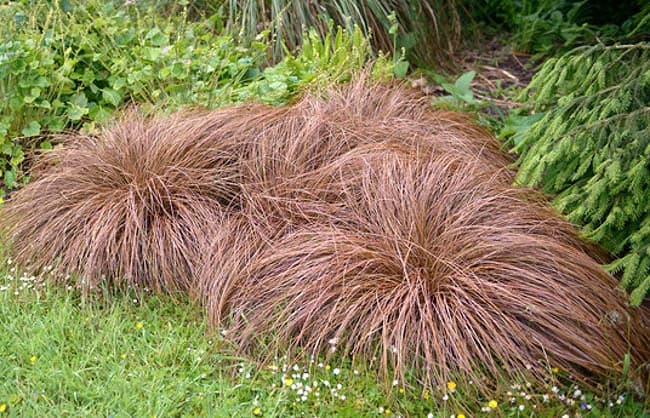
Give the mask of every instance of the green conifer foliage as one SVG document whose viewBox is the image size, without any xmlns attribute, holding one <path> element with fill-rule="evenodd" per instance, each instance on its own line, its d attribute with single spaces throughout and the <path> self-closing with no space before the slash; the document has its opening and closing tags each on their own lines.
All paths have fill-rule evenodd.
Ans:
<svg viewBox="0 0 650 418">
<path fill-rule="evenodd" d="M 650 289 L 650 42 L 641 42 L 636 44 L 607 46 L 601 45 L 578 48 L 560 57 L 548 59 L 525 91 L 526 99 L 537 113 L 541 113 L 523 134 L 514 135 L 515 149 L 520 155 L 518 181 L 531 186 L 540 186 L 545 192 L 553 194 L 555 206 L 573 222 L 581 227 L 585 236 L 597 242 L 618 258 L 606 266 L 611 272 L 619 274 L 622 286 L 631 291 L 631 303 L 638 306 Z"/>
</svg>

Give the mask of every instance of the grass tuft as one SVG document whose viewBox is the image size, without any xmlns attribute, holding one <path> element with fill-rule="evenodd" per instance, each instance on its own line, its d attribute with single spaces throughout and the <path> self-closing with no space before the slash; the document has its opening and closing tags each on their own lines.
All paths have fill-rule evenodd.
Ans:
<svg viewBox="0 0 650 418">
<path fill-rule="evenodd" d="M 17 262 L 36 271 L 56 269 L 61 281 L 75 274 L 81 275 L 83 289 L 90 289 L 107 280 L 118 288 L 148 288 L 173 292 L 188 290 L 192 281 L 192 267 L 198 257 L 198 241 L 207 235 L 212 219 L 217 219 L 238 193 L 237 147 L 226 138 L 215 138 L 212 133 L 216 126 L 201 113 L 178 114 L 168 118 L 146 119 L 134 112 L 129 112 L 113 126 L 105 128 L 96 136 L 73 134 L 66 138 L 64 145 L 44 154 L 34 169 L 33 179 L 29 185 L 15 193 L 5 207 L 0 223 L 5 230 Z M 232 110 L 222 112 L 224 123 Z"/>
<path fill-rule="evenodd" d="M 347 0 L 332 2 L 317 0 L 304 1 L 290 0 L 273 0 L 269 2 L 257 2 L 249 0 L 230 0 L 228 4 L 229 8 L 229 22 L 232 28 L 240 31 L 243 38 L 251 40 L 258 34 L 261 28 L 270 27 L 274 44 L 274 55 L 276 59 L 289 51 L 296 50 L 302 45 L 304 28 L 314 29 L 323 37 L 329 32 L 332 23 L 346 28 L 351 32 L 355 26 L 360 28 L 366 37 L 369 37 L 375 51 L 392 52 L 398 53 L 402 47 L 406 50 L 409 60 L 417 64 L 447 69 L 453 68 L 457 60 L 456 56 L 462 45 L 462 31 L 461 16 L 466 12 L 457 0 L 396 1 L 376 0 L 367 1 Z"/>
</svg>

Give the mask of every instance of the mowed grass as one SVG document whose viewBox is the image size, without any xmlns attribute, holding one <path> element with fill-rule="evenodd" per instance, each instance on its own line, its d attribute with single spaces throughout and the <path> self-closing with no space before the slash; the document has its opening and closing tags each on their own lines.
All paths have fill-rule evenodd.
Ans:
<svg viewBox="0 0 650 418">
<path fill-rule="evenodd" d="M 200 309 L 187 301 L 154 296 L 100 294 L 85 302 L 77 290 L 45 286 L 40 279 L 21 272 L 7 258 L 2 258 L 0 270 L 0 416 L 98 416 L 119 417 L 216 416 L 346 416 L 350 417 L 379 416 L 467 417 L 472 416 L 648 416 L 648 407 L 621 389 L 604 399 L 599 399 L 575 386 L 561 388 L 551 377 L 547 386 L 537 388 L 522 382 L 502 383 L 492 399 L 482 398 L 470 388 L 460 388 L 453 382 L 438 390 L 427 391 L 416 385 L 403 386 L 396 381 L 388 390 L 377 382 L 372 359 L 353 363 L 335 353 L 328 361 L 317 359 L 295 363 L 281 357 L 262 367 L 234 355 L 233 349 L 221 336 L 208 333 Z"/>
</svg>

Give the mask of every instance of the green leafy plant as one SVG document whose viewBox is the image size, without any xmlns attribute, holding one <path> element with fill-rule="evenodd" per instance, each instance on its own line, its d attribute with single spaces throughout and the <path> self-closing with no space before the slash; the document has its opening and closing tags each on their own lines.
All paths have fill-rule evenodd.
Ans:
<svg viewBox="0 0 650 418">
<path fill-rule="evenodd" d="M 301 51 L 295 55 L 288 55 L 277 65 L 264 69 L 259 78 L 235 88 L 233 93 L 234 101 L 239 102 L 253 98 L 264 103 L 277 105 L 284 104 L 301 89 L 315 90 L 328 88 L 333 83 L 349 81 L 353 75 L 361 70 L 369 71 L 374 78 L 386 80 L 404 75 L 403 69 L 405 63 L 400 56 L 392 59 L 382 54 L 370 63 L 371 48 L 359 27 L 354 28 L 352 32 L 340 27 L 334 27 L 331 22 L 329 31 L 322 38 L 314 28 L 304 33 Z"/>
<path fill-rule="evenodd" d="M 600 244 L 618 258 L 606 266 L 610 271 L 621 274 L 621 286 L 631 291 L 631 303 L 639 305 L 650 288 L 650 176 L 650 144 L 648 131 L 650 124 L 650 43 L 642 42 L 638 44 L 582 47 L 545 63 L 524 92 L 524 96 L 537 115 L 509 132 L 514 148 L 520 155 L 518 181 L 533 186 L 541 186 L 544 191 L 555 195 L 554 204 L 575 223 L 582 226 L 584 235 Z"/>
<path fill-rule="evenodd" d="M 574 45 L 582 39 L 587 39 L 590 33 L 587 24 L 577 24 L 578 13 L 585 2 L 557 1 L 544 0 L 537 2 L 529 2 L 530 10 L 523 10 L 514 16 L 517 29 L 514 33 L 514 42 L 520 50 L 549 54 L 560 46 L 569 46 Z"/>
<path fill-rule="evenodd" d="M 26 150 L 36 147 L 48 148 L 47 134 L 60 132 L 64 129 L 84 127 L 89 130 L 112 114 L 121 105 L 131 102 L 153 102 L 170 104 L 193 103 L 210 103 L 224 87 L 247 76 L 263 59 L 265 47 L 254 45 L 247 49 L 238 47 L 231 37 L 215 35 L 206 24 L 188 23 L 182 15 L 163 19 L 153 13 L 145 14 L 118 3 L 93 1 L 84 4 L 78 3 L 71 11 L 42 2 L 25 7 L 17 3 L 0 11 L 0 22 L 7 30 L 0 33 L 0 90 L 4 99 L 0 105 L 0 143 L 2 154 L 0 158 L 5 188 L 14 188 Z"/>
<path fill-rule="evenodd" d="M 495 92 L 488 92 L 477 90 L 473 90 L 472 84 L 476 76 L 476 72 L 472 70 L 459 75 L 453 82 L 444 76 L 432 71 L 423 72 L 449 94 L 435 97 L 432 101 L 432 105 L 444 109 L 448 109 L 472 114 L 478 123 L 493 131 L 499 131 L 503 125 L 506 117 L 506 112 L 495 102 L 491 100 L 491 95 Z M 508 96 L 516 94 L 513 90 L 517 87 L 513 87 L 508 90 L 501 90 L 502 94 L 507 91 Z"/>
<path fill-rule="evenodd" d="M 645 25 L 643 17 L 648 15 L 646 5 L 644 14 L 641 0 L 622 0 L 616 3 L 600 0 L 587 1 L 583 0 L 524 0 L 515 2 L 506 0 L 480 0 L 471 4 L 472 16 L 483 25 L 482 30 L 498 34 L 505 30 L 511 32 L 509 39 L 515 48 L 521 51 L 547 56 L 567 51 L 579 45 L 592 44 L 599 40 L 610 40 L 631 33 L 636 29 L 639 34 Z"/>
<path fill-rule="evenodd" d="M 449 95 L 440 97 L 434 99 L 434 104 L 450 105 L 454 107 L 462 107 L 466 105 L 471 105 L 471 106 L 479 104 L 479 101 L 475 99 L 474 95 L 471 89 L 471 84 L 476 74 L 476 71 L 469 71 L 459 76 L 453 84 L 446 81 L 444 78 L 436 77 L 437 80 Z"/>
</svg>

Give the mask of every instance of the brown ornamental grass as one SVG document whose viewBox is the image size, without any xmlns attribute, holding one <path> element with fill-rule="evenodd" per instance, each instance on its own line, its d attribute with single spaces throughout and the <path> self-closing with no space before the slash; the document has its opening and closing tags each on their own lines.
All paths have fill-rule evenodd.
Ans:
<svg viewBox="0 0 650 418">
<path fill-rule="evenodd" d="M 270 335 L 279 347 L 294 346 L 308 354 L 327 353 L 332 339 L 344 353 L 378 357 L 387 381 L 404 378 L 404 373 L 414 371 L 424 385 L 440 385 L 459 376 L 477 382 L 525 371 L 541 381 L 552 366 L 567 370 L 590 385 L 599 377 L 621 374 L 624 357 L 629 350 L 636 366 L 649 357 L 647 331 L 640 326 L 638 312 L 628 310 L 625 295 L 616 289 L 616 281 L 605 272 L 576 237 L 574 228 L 554 213 L 534 191 L 506 186 L 492 173 L 485 171 L 479 161 L 467 162 L 450 155 L 418 160 L 378 146 L 376 159 L 355 149 L 334 169 L 329 183 L 339 191 L 342 203 L 333 209 L 328 202 L 307 200 L 294 203 L 306 213 L 320 213 L 320 219 L 305 218 L 303 223 L 295 222 L 301 211 L 293 211 L 294 227 L 272 236 L 251 217 L 248 227 L 265 238 L 258 240 L 236 233 L 238 227 L 216 239 L 210 252 L 212 260 L 205 264 L 202 280 L 210 284 L 207 304 L 214 326 L 228 326 L 227 333 L 244 351 L 255 352 L 260 340 L 267 345 Z M 232 253 L 245 254 L 245 266 L 224 264 L 236 257 Z"/>
<path fill-rule="evenodd" d="M 333 340 L 341 352 L 355 356 L 377 356 L 386 382 L 412 375 L 425 386 L 443 385 L 449 378 L 471 380 L 487 390 L 490 380 L 521 373 L 543 380 L 550 367 L 560 367 L 591 386 L 608 377 L 622 376 L 626 354 L 630 358 L 633 377 L 644 378 L 643 364 L 650 358 L 646 308 L 630 309 L 615 280 L 599 266 L 605 259 L 599 250 L 580 240 L 575 229 L 550 207 L 544 196 L 532 190 L 512 186 L 511 159 L 489 133 L 457 113 L 431 110 L 426 100 L 396 85 L 376 84 L 363 80 L 279 108 L 252 105 L 148 119 L 132 112 L 95 136 L 72 135 L 60 148 L 44 156 L 34 171 L 34 180 L 7 202 L 1 222 L 18 260 L 37 269 L 51 265 L 94 286 L 103 280 L 118 287 L 148 287 L 167 292 L 185 291 L 204 304 L 213 329 L 224 329 L 242 351 L 263 359 L 275 350 L 298 349 L 307 355 L 328 353 Z"/>
<path fill-rule="evenodd" d="M 105 280 L 118 287 L 150 288 L 172 292 L 188 290 L 193 279 L 193 266 L 198 256 L 198 240 L 206 235 L 211 224 L 234 199 L 238 192 L 239 178 L 236 146 L 226 138 L 215 139 L 211 131 L 225 127 L 224 123 L 206 118 L 203 113 L 174 115 L 168 118 L 146 119 L 134 112 L 128 112 L 118 124 L 102 130 L 97 136 L 70 135 L 61 146 L 41 157 L 33 171 L 33 179 L 28 186 L 14 194 L 4 209 L 1 224 L 6 229 L 16 261 L 37 270 L 54 265 L 61 278 L 73 273 L 81 277 L 84 289 L 96 286 Z M 229 112 L 223 112 L 226 121 Z"/>
</svg>

